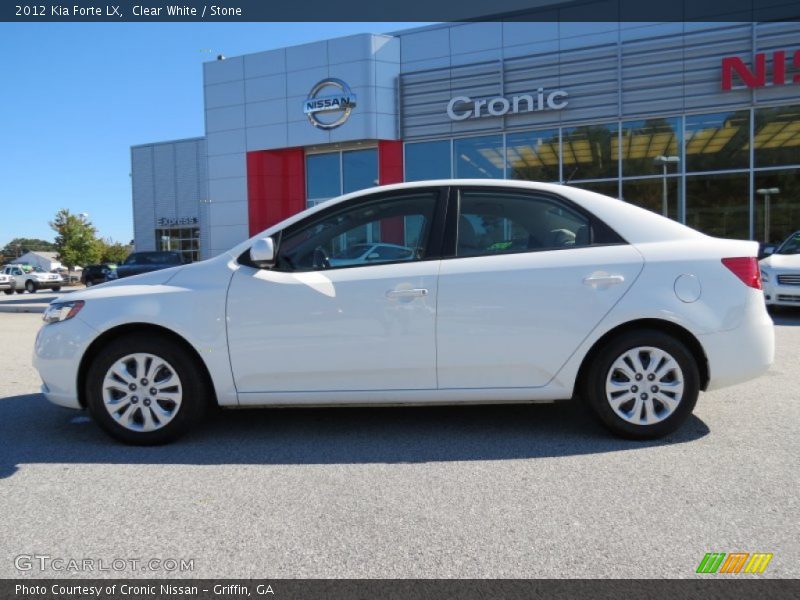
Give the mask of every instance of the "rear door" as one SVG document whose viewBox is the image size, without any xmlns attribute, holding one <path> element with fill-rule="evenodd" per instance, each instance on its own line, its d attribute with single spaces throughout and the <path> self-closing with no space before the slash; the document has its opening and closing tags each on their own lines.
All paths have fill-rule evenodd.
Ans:
<svg viewBox="0 0 800 600">
<path fill-rule="evenodd" d="M 642 269 L 643 257 L 606 226 L 562 197 L 547 193 L 488 187 L 461 189 L 449 216 L 450 247 L 440 269 L 437 326 L 438 385 L 441 389 L 539 387 L 547 384 L 591 331 L 627 291 Z"/>
</svg>

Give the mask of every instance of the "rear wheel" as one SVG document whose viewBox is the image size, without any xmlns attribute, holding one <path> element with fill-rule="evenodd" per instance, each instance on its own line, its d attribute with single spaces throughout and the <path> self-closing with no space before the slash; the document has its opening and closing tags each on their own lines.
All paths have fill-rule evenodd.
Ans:
<svg viewBox="0 0 800 600">
<path fill-rule="evenodd" d="M 138 445 L 153 445 L 167 443 L 179 437 L 201 419 L 209 400 L 209 391 L 200 366 L 184 347 L 167 337 L 149 335 L 133 334 L 115 340 L 102 350 L 90 366 L 86 380 L 87 406 L 94 419 L 111 436 L 126 443 Z"/>
<path fill-rule="evenodd" d="M 610 340 L 600 351 L 586 372 L 582 394 L 596 415 L 608 429 L 620 436 L 636 439 L 654 439 L 665 435 L 679 428 L 693 411 L 699 392 L 699 371 L 694 357 L 682 341 L 656 329 L 626 332 Z"/>
</svg>

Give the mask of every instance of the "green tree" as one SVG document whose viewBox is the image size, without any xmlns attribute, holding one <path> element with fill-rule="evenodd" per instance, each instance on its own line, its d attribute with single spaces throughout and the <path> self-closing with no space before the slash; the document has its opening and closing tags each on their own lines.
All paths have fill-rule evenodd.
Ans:
<svg viewBox="0 0 800 600">
<path fill-rule="evenodd" d="M 114 263 L 119 264 L 123 262 L 129 253 L 129 248 L 121 243 L 119 242 L 115 242 L 110 238 L 99 239 L 98 244 L 100 251 L 100 262 L 107 263 Z"/>
<path fill-rule="evenodd" d="M 96 229 L 84 215 L 74 215 L 67 209 L 60 209 L 50 224 L 51 228 L 56 232 L 55 248 L 58 253 L 60 261 L 66 266 L 72 268 L 98 262 L 100 255 L 100 249 L 96 235 Z"/>
<path fill-rule="evenodd" d="M 52 242 L 35 238 L 14 238 L 0 250 L 0 254 L 6 257 L 14 258 L 30 251 L 51 251 L 55 250 L 55 246 Z"/>
</svg>

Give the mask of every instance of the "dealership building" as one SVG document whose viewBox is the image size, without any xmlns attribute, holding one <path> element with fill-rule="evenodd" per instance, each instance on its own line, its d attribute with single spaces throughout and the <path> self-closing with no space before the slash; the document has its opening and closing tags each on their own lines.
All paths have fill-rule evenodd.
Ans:
<svg viewBox="0 0 800 600">
<path fill-rule="evenodd" d="M 554 6 L 551 19 L 532 22 L 505 20 L 444 24 L 379 35 L 361 34 L 204 63 L 205 136 L 133 146 L 131 153 L 136 250 L 172 249 L 193 260 L 213 256 L 288 216 L 339 195 L 380 184 L 440 178 L 501 178 L 557 182 L 603 193 L 664 214 L 711 235 L 775 242 L 800 227 L 800 22 L 671 22 L 667 23 L 579 22 L 580 14 Z"/>
</svg>

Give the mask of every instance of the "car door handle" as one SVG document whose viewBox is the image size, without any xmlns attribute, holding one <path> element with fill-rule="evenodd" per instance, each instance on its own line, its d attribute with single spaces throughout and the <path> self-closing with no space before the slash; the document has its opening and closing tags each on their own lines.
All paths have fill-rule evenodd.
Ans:
<svg viewBox="0 0 800 600">
<path fill-rule="evenodd" d="M 595 287 L 602 287 L 620 284 L 624 282 L 625 279 L 623 275 L 615 274 L 593 274 L 583 279 L 583 284 Z"/>
<path fill-rule="evenodd" d="M 421 288 L 416 288 L 412 289 L 408 289 L 390 290 L 386 292 L 386 297 L 390 299 L 395 299 L 410 298 L 423 297 L 428 295 L 428 290 Z"/>
</svg>

